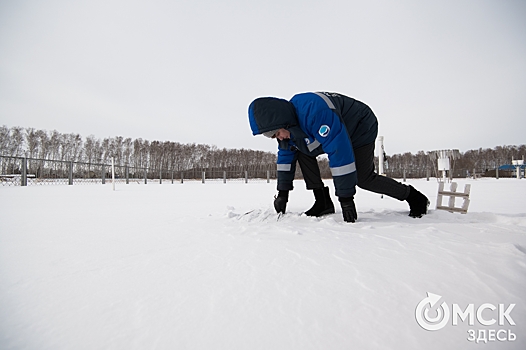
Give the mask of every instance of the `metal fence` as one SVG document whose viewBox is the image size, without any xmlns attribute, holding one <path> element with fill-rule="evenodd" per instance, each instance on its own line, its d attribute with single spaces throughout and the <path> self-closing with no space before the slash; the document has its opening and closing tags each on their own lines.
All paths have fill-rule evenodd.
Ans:
<svg viewBox="0 0 526 350">
<path fill-rule="evenodd" d="M 104 184 L 108 181 L 112 181 L 112 166 L 108 164 L 100 164 L 19 157 L 0 156 L 0 186 L 56 185 L 61 184 L 71 185 L 76 184 Z M 241 168 L 213 168 L 199 169 L 195 168 L 182 170 L 144 168 L 125 165 L 114 165 L 115 183 L 153 183 L 195 181 L 221 181 L 225 183 L 229 181 L 268 181 L 275 180 L 277 176 L 275 165 L 272 164 L 259 169 L 245 170 Z M 460 169 L 450 173 L 450 178 L 481 177 L 511 177 L 511 172 L 499 171 L 495 169 L 491 171 L 479 169 Z M 386 175 L 393 178 L 425 178 L 436 177 L 436 172 L 428 168 L 416 169 L 386 169 Z M 322 178 L 330 178 L 330 171 L 322 167 Z M 303 178 L 300 167 L 296 167 L 295 179 Z"/>
<path fill-rule="evenodd" d="M 61 184 L 71 185 L 76 184 L 104 184 L 112 181 L 112 165 L 42 159 L 20 157 L 0 156 L 0 186 L 56 185 Z M 181 170 L 144 168 L 125 165 L 114 165 L 115 183 L 145 183 L 152 182 L 157 183 L 170 182 L 199 181 L 203 182 L 210 181 L 245 181 L 265 181 L 269 182 L 276 179 L 275 167 L 266 169 L 247 170 L 231 169 L 189 169 Z"/>
<path fill-rule="evenodd" d="M 492 169 L 488 169 L 474 168 L 470 169 L 464 168 L 456 168 L 448 172 L 449 179 L 460 178 L 478 178 L 487 177 L 491 178 L 508 177 L 516 177 L 516 172 L 499 170 L 498 168 Z M 406 169 L 403 168 L 399 169 L 385 169 L 386 176 L 397 179 L 404 179 L 408 178 L 413 179 L 423 178 L 440 177 L 436 168 L 422 168 L 416 169 L 408 168 Z"/>
</svg>

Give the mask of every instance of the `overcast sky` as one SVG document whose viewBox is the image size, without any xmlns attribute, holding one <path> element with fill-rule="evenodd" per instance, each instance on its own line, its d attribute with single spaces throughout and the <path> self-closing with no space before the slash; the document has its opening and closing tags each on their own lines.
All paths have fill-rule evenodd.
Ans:
<svg viewBox="0 0 526 350">
<path fill-rule="evenodd" d="M 142 1 L 0 0 L 0 125 L 30 127 L 101 138 L 119 136 L 151 140 L 204 143 L 229 148 L 247 148 L 276 151 L 275 141 L 251 135 L 247 114 L 247 107 L 253 99 L 262 96 L 290 98 L 296 93 L 310 91 L 332 91 L 354 97 L 370 105 L 378 116 L 387 154 L 445 149 L 465 150 L 526 143 L 526 0 L 361 1 L 309 0 L 198 0 Z"/>
</svg>

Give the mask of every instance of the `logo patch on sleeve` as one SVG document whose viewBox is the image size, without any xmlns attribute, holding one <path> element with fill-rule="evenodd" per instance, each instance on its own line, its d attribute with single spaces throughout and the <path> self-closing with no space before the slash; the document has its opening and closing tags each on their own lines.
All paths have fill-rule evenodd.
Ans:
<svg viewBox="0 0 526 350">
<path fill-rule="evenodd" d="M 330 127 L 327 125 L 322 125 L 319 130 L 319 134 L 321 137 L 325 137 L 329 134 L 330 130 Z"/>
<path fill-rule="evenodd" d="M 304 138 L 305 143 L 308 145 L 310 144 L 310 142 L 309 138 Z"/>
</svg>

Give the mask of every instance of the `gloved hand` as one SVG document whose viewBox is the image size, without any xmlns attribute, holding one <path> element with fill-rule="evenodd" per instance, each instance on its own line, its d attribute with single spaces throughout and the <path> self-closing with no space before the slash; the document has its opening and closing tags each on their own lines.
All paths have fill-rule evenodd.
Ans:
<svg viewBox="0 0 526 350">
<path fill-rule="evenodd" d="M 353 197 L 339 197 L 339 200 L 341 205 L 343 217 L 345 222 L 347 222 L 354 223 L 357 219 L 357 213 Z"/>
<path fill-rule="evenodd" d="M 273 197 L 275 198 L 274 203 L 274 207 L 277 213 L 281 213 L 284 214 L 286 210 L 286 205 L 288 201 L 288 199 L 289 191 L 280 190 L 277 196 Z"/>
</svg>

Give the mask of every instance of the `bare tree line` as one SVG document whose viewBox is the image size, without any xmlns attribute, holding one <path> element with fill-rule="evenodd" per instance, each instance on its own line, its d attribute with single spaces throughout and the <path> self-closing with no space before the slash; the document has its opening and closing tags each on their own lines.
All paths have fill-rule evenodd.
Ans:
<svg viewBox="0 0 526 350">
<path fill-rule="evenodd" d="M 266 169 L 270 166 L 274 167 L 277 156 L 273 153 L 247 149 L 228 149 L 202 144 L 185 144 L 169 141 L 150 141 L 139 138 L 134 140 L 120 136 L 109 138 L 99 139 L 92 135 L 88 136 L 85 140 L 78 134 L 62 134 L 55 130 L 49 132 L 32 128 L 12 127 L 1 126 L 0 131 L 0 155 L 14 157 L 23 157 L 98 164 L 109 164 L 113 156 L 117 165 L 122 166 L 126 165 L 137 168 L 161 169 L 166 170 L 183 171 L 191 169 L 205 169 L 252 170 Z"/>
<path fill-rule="evenodd" d="M 117 165 L 126 165 L 137 168 L 148 168 L 153 171 L 160 170 L 186 171 L 192 169 L 210 169 L 238 171 L 269 170 L 275 169 L 276 153 L 245 149 L 229 149 L 197 143 L 185 144 L 169 141 L 150 141 L 139 138 L 134 140 L 120 136 L 101 139 L 91 135 L 84 139 L 80 134 L 62 134 L 55 130 L 50 132 L 33 128 L 12 127 L 2 126 L 0 130 L 0 155 L 14 157 L 23 157 L 64 161 L 81 162 L 92 164 L 109 164 L 113 156 Z M 498 146 L 493 149 L 470 150 L 463 153 L 453 163 L 453 177 L 465 177 L 470 172 L 484 173 L 490 171 L 503 164 L 510 164 L 512 158 L 519 159 L 526 155 L 526 145 L 518 146 Z M 402 177 L 405 172 L 406 177 L 422 178 L 428 175 L 437 176 L 437 163 L 425 151 L 420 151 L 415 154 L 410 153 L 396 154 L 386 157 L 386 174 L 392 177 Z M 326 178 L 331 177 L 327 158 L 320 158 L 319 162 L 322 176 Z"/>
<path fill-rule="evenodd" d="M 463 153 L 459 153 L 458 159 L 453 160 L 451 165 L 453 177 L 465 177 L 469 174 L 477 173 L 494 176 L 495 169 L 502 165 L 511 164 L 511 159 L 522 159 L 526 154 L 526 145 L 518 146 L 498 146 L 492 149 L 488 149 L 469 150 Z M 430 152 L 419 151 L 416 155 L 411 153 L 397 154 L 385 157 L 387 165 L 386 170 L 387 175 L 391 177 L 403 177 L 404 173 L 408 178 L 422 178 L 428 176 L 438 176 L 437 161 L 432 157 L 430 157 Z M 501 176 L 506 176 L 502 172 Z"/>
</svg>

